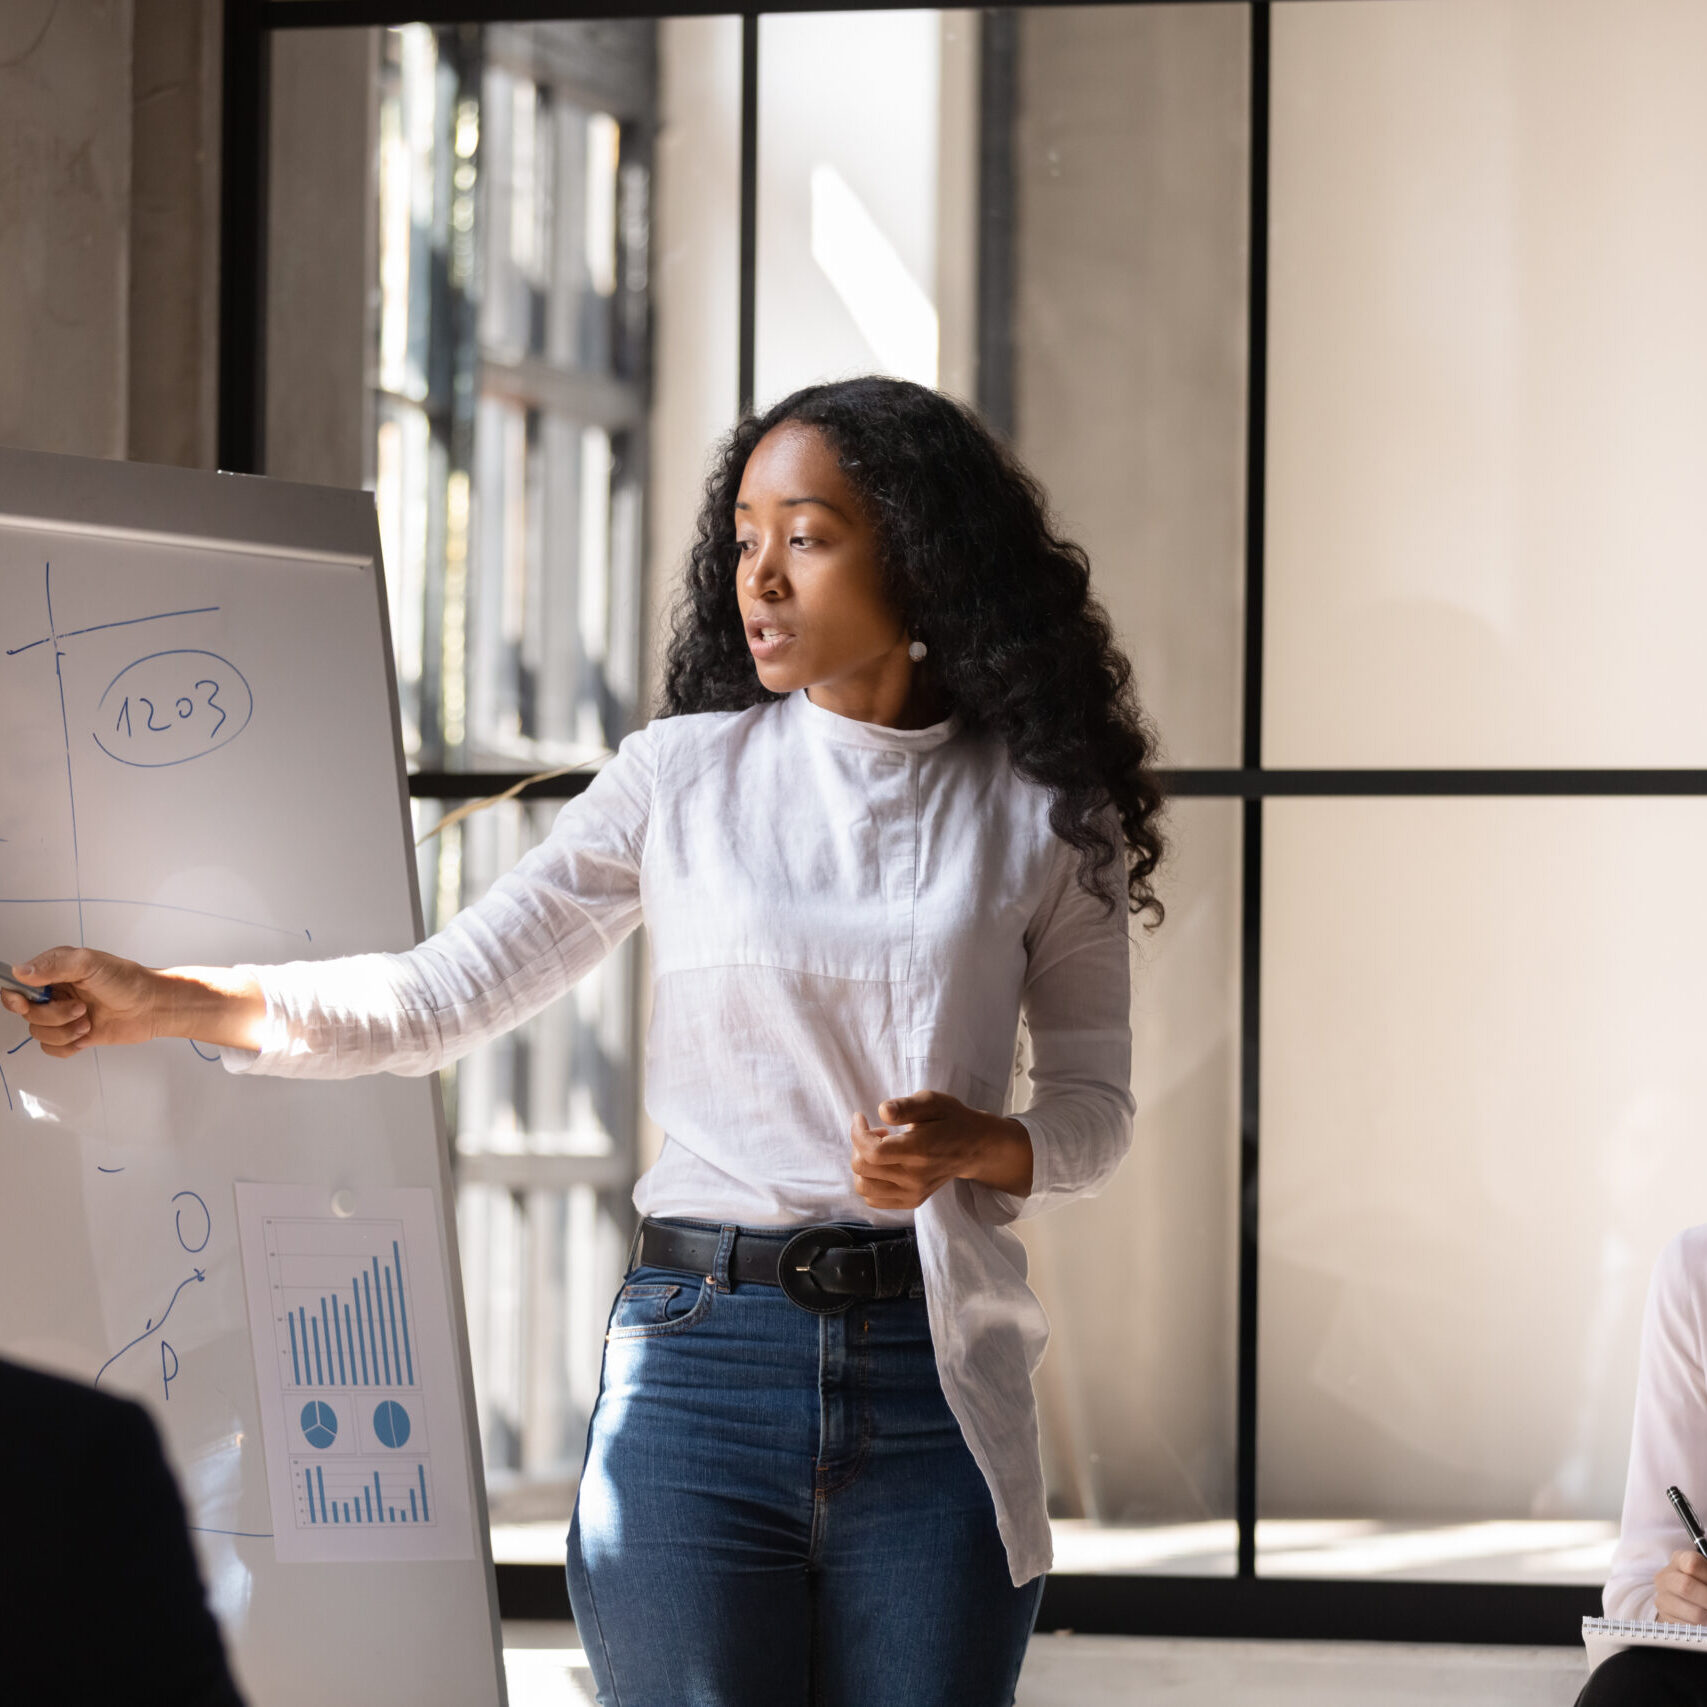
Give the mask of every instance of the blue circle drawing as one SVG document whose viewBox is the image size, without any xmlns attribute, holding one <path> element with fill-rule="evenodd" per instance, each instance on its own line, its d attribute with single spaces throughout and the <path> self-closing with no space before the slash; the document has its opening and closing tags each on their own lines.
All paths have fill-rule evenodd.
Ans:
<svg viewBox="0 0 1707 1707">
<path fill-rule="evenodd" d="M 408 1441 L 411 1431 L 410 1417 L 406 1409 L 394 1400 L 384 1400 L 376 1407 L 373 1418 L 374 1430 L 383 1445 L 393 1448 L 401 1447 Z"/>
<path fill-rule="evenodd" d="M 305 1437 L 311 1446 L 322 1450 L 331 1446 L 338 1432 L 337 1416 L 331 1406 L 320 1400 L 311 1400 L 303 1407 L 300 1417 L 301 1426 Z"/>
</svg>

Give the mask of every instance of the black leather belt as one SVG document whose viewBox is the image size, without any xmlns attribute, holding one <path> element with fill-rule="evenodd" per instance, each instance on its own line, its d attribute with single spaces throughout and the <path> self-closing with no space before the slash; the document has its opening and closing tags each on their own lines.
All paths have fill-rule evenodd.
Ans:
<svg viewBox="0 0 1707 1707">
<path fill-rule="evenodd" d="M 902 1297 L 923 1283 L 916 1237 L 910 1230 L 901 1234 L 826 1224 L 800 1230 L 736 1230 L 731 1243 L 727 1268 L 731 1283 L 780 1286 L 793 1303 L 814 1314 L 835 1314 L 861 1301 Z M 635 1265 L 672 1269 L 707 1277 L 715 1273 L 724 1229 L 648 1218 L 642 1222 L 636 1243 Z"/>
</svg>

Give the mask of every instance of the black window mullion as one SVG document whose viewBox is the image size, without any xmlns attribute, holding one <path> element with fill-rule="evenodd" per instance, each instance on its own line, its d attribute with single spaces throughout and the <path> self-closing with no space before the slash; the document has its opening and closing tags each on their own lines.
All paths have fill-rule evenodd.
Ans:
<svg viewBox="0 0 1707 1707">
<path fill-rule="evenodd" d="M 740 255 L 738 357 L 738 417 L 747 415 L 754 407 L 756 379 L 756 300 L 759 92 L 759 13 L 750 9 L 742 14 L 742 78 L 740 200 Z"/>
<path fill-rule="evenodd" d="M 1237 1576 L 1253 1579 L 1256 1566 L 1258 1396 L 1257 1375 L 1259 1162 L 1260 1158 L 1260 1000 L 1262 916 L 1263 807 L 1260 786 L 1242 805 L 1242 912 L 1240 936 L 1240 1015 L 1237 1365 L 1235 1449 L 1235 1511 L 1238 1531 Z M 1268 0 L 1253 0 L 1250 18 L 1249 94 L 1250 98 L 1245 537 L 1244 683 L 1242 758 L 1244 775 L 1261 781 L 1262 753 L 1264 610 L 1264 564 L 1270 17 Z"/>
<path fill-rule="evenodd" d="M 269 127 L 269 39 L 262 25 L 260 0 L 225 0 L 223 5 L 217 410 L 217 467 L 228 472 L 255 474 L 262 472 L 265 392 L 264 381 L 265 284 L 268 187 L 267 146 Z"/>
</svg>

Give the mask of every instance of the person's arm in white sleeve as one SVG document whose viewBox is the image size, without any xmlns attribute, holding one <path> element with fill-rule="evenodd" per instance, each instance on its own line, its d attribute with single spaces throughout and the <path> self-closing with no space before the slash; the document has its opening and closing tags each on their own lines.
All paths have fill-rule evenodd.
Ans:
<svg viewBox="0 0 1707 1707">
<path fill-rule="evenodd" d="M 183 1037 L 218 1046 L 229 1069 L 299 1077 L 340 1078 L 381 1071 L 425 1075 L 533 1015 L 587 972 L 641 922 L 640 875 L 663 741 L 659 724 L 630 735 L 581 796 L 565 807 L 547 840 L 434 937 L 408 951 L 275 966 L 149 968 L 94 948 L 64 946 L 44 950 L 12 971 L 19 982 L 44 992 L 35 1002 L 19 989 L 0 989 L 0 1005 L 26 1021 L 44 1056 L 65 1060 L 89 1049 Z"/>
<path fill-rule="evenodd" d="M 627 738 L 583 794 L 565 806 L 548 838 L 434 936 L 408 952 L 234 969 L 257 983 L 267 1005 L 257 1053 L 221 1050 L 231 1070 L 333 1079 L 380 1071 L 411 1075 L 430 1073 L 532 1016 L 589 971 L 636 926 L 640 919 L 639 875 L 654 782 L 657 737 L 649 728 Z"/>
<path fill-rule="evenodd" d="M 1028 964 L 1021 1005 L 1031 1041 L 1031 1104 L 1013 1116 L 1029 1133 L 1032 1151 L 1031 1188 L 1023 1199 L 1005 1192 L 990 1193 L 999 1210 L 1023 1218 L 1077 1197 L 1094 1194 L 1109 1180 L 1130 1147 L 1135 1103 L 1131 1090 L 1131 987 L 1129 921 L 1121 864 L 1106 874 L 1113 904 L 1088 891 L 1078 876 L 1078 851 L 1065 843 L 1059 846 L 1050 885 L 1026 932 Z"/>
<path fill-rule="evenodd" d="M 1695 1227 L 1675 1237 L 1656 1261 L 1644 1315 L 1633 1429 L 1620 1535 L 1603 1600 L 1606 1617 L 1641 1621 L 1655 1617 L 1655 1577 L 1689 1541 L 1665 1492 L 1675 1484 L 1699 1507 L 1707 1500 L 1707 1385 L 1703 1372 L 1700 1297 L 1707 1255 L 1707 1227 Z"/>
</svg>

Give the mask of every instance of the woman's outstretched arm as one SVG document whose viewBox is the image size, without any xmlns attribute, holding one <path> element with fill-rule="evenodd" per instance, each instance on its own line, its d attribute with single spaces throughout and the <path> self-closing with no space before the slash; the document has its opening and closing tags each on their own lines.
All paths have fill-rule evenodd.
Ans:
<svg viewBox="0 0 1707 1707">
<path fill-rule="evenodd" d="M 151 969 L 111 954 L 89 948 L 59 947 L 45 951 L 26 964 L 10 969 L 21 982 L 51 989 L 53 999 L 43 1006 L 12 990 L 0 992 L 0 1004 L 29 1022 L 31 1034 L 50 1057 L 67 1058 L 85 1049 L 176 1037 L 245 1050 L 258 1049 L 267 1007 L 258 981 L 237 969 L 189 967 Z"/>
<path fill-rule="evenodd" d="M 38 1007 L 17 991 L 5 995 L 7 1009 L 29 1020 L 46 1053 L 63 1058 L 87 1048 L 178 1036 L 224 1047 L 229 1070 L 325 1079 L 379 1072 L 420 1075 L 436 1070 L 539 1011 L 594 966 L 640 922 L 640 868 L 653 795 L 658 737 L 652 725 L 628 737 L 586 791 L 565 808 L 547 839 L 434 936 L 410 950 L 268 966 L 151 970 L 111 956 L 69 949 L 38 955 L 24 981 L 51 984 L 56 999 Z"/>
</svg>

